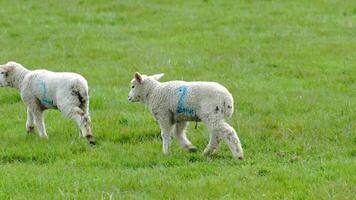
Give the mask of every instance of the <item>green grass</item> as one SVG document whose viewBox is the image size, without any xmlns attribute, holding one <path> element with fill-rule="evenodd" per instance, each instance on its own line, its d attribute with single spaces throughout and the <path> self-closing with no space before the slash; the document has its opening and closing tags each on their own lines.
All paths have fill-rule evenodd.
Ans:
<svg viewBox="0 0 356 200">
<path fill-rule="evenodd" d="M 170 1 L 166 0 L 144 1 L 75 0 L 33 1 L 0 1 L 0 58 L 1 64 L 13 59 L 32 69 L 43 68 L 55 71 L 72 71 L 80 73 L 88 79 L 91 92 L 91 110 L 94 134 L 98 142 L 97 146 L 91 147 L 84 141 L 79 139 L 79 132 L 74 122 L 63 118 L 58 111 L 48 111 L 45 119 L 50 141 L 41 141 L 37 135 L 25 135 L 26 109 L 19 96 L 18 92 L 12 89 L 0 88 L 0 199 L 230 199 L 353 199 L 356 191 L 356 1 L 342 0 L 288 1 L 284 0 L 228 1 L 199 0 L 195 1 Z M 205 125 L 189 127 L 189 136 L 200 152 L 194 154 L 185 153 L 175 141 L 171 149 L 171 155 L 166 157 L 161 152 L 161 142 L 158 125 L 143 104 L 128 104 L 127 98 L 129 83 L 135 70 L 147 74 L 166 72 L 165 80 L 204 80 L 220 82 L 232 92 L 236 102 L 234 117 L 228 121 L 237 129 L 245 151 L 245 161 L 234 161 L 226 145 L 221 145 L 218 154 L 207 158 L 200 154 L 209 140 Z"/>
</svg>

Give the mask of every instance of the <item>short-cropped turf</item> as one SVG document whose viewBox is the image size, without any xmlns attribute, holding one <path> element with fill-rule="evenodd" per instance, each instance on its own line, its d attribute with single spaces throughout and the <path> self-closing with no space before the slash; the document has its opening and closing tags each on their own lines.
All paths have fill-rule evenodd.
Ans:
<svg viewBox="0 0 356 200">
<path fill-rule="evenodd" d="M 355 0 L 298 1 L 278 0 L 263 1 L 221 0 L 194 0 L 190 1 L 138 0 L 117 1 L 107 0 L 26 0 L 1 0 L 0 5 L 0 63 L 14 60 L 32 69 L 41 67 L 53 71 L 70 71 L 79 73 L 88 80 L 90 88 L 90 106 L 93 132 L 97 140 L 95 148 L 79 139 L 77 126 L 73 121 L 63 118 L 59 112 L 53 111 L 46 112 L 46 123 L 50 141 L 42 141 L 35 135 L 26 135 L 26 109 L 15 89 L 0 89 L 0 199 L 245 199 L 353 199 L 355 194 L 356 118 L 356 58 L 355 54 L 356 24 Z M 214 81 L 226 86 L 233 95 L 235 101 L 233 117 L 228 122 L 238 131 L 244 150 L 244 161 L 233 161 L 227 145 L 221 145 L 217 155 L 206 158 L 201 153 L 209 139 L 208 132 L 203 124 L 189 126 L 189 137 L 199 151 L 189 155 L 174 141 L 170 157 L 161 154 L 160 129 L 147 109 L 141 104 L 129 104 L 127 100 L 132 74 L 137 71 L 147 74 L 166 73 L 164 80 Z"/>
</svg>

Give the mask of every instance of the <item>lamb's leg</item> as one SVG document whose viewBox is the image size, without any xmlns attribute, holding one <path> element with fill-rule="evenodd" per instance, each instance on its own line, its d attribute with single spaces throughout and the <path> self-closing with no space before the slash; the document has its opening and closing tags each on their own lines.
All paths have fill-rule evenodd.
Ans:
<svg viewBox="0 0 356 200">
<path fill-rule="evenodd" d="M 221 138 L 227 143 L 235 159 L 243 159 L 243 152 L 240 141 L 234 129 L 228 124 L 223 120 L 221 120 L 212 118 L 210 119 L 205 120 L 205 122 L 209 129 L 211 133 L 211 137 L 209 143 L 204 151 L 204 155 L 208 155 L 212 153 L 217 147 Z"/>
<path fill-rule="evenodd" d="M 219 139 L 218 133 L 213 130 L 209 131 L 211 132 L 210 135 L 211 133 L 210 138 L 210 140 L 208 144 L 203 153 L 205 156 L 206 154 L 206 156 L 211 154 L 215 152 L 220 142 L 220 137 Z"/>
<path fill-rule="evenodd" d="M 177 139 L 183 148 L 189 151 L 190 152 L 196 152 L 197 150 L 198 149 L 194 146 L 192 144 L 188 139 L 186 135 L 186 128 L 188 124 L 187 122 L 178 122 L 177 124 L 176 122 L 175 132 Z"/>
<path fill-rule="evenodd" d="M 243 150 L 239 139 L 235 131 L 230 125 L 223 121 L 222 120 L 219 124 L 218 129 L 222 134 L 224 140 L 228 145 L 232 153 L 234 158 L 242 160 L 243 158 Z"/>
<path fill-rule="evenodd" d="M 169 153 L 169 149 L 171 141 L 171 133 L 173 129 L 174 125 L 170 123 L 168 119 L 164 119 L 166 120 L 160 120 L 159 123 L 161 130 L 161 135 L 163 143 L 163 153 L 166 155 L 170 154 Z"/>
<path fill-rule="evenodd" d="M 35 107 L 37 108 L 30 108 L 31 111 L 33 115 L 35 123 L 38 129 L 39 133 L 39 135 L 41 138 L 48 139 L 44 122 L 43 110 L 40 110 L 42 109 Z"/>
<path fill-rule="evenodd" d="M 34 117 L 32 113 L 32 112 L 28 106 L 27 111 L 27 118 L 26 127 L 27 133 L 33 133 L 34 131 Z"/>
<path fill-rule="evenodd" d="M 91 144 L 95 145 L 95 140 L 92 134 L 91 127 L 90 117 L 88 113 L 86 113 L 81 109 L 78 107 L 71 107 L 73 108 L 68 108 L 63 110 L 64 115 L 76 121 L 80 129 L 80 136 L 83 137 L 87 138 L 88 142 Z"/>
<path fill-rule="evenodd" d="M 210 139 L 208 144 L 203 153 L 205 156 L 209 155 L 215 152 L 220 142 L 221 137 L 219 137 L 219 128 L 218 124 L 220 116 L 209 115 L 211 116 L 202 120 L 206 125 L 210 133 Z"/>
</svg>

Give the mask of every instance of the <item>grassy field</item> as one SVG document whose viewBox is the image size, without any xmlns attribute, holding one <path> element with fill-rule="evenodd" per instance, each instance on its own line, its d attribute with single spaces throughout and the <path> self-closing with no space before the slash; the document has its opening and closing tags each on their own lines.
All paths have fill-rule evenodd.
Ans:
<svg viewBox="0 0 356 200">
<path fill-rule="evenodd" d="M 280 199 L 355 199 L 356 189 L 356 0 L 325 0 L 215 1 L 211 0 L 183 1 L 156 0 L 152 1 L 66 0 L 40 1 L 0 0 L 0 64 L 14 59 L 31 69 L 44 68 L 55 71 L 72 71 L 80 73 L 88 79 L 90 86 L 93 129 L 99 145 L 92 147 L 81 140 L 75 123 L 62 117 L 58 111 L 48 111 L 45 116 L 49 140 L 44 142 L 36 135 L 27 135 L 25 129 L 26 109 L 15 89 L 0 88 L 0 199 Z M 232 92 L 235 99 L 235 115 L 228 121 L 237 129 L 245 151 L 245 161 L 234 161 L 226 145 L 222 143 L 217 154 L 211 157 L 201 156 L 209 137 L 206 128 L 202 123 L 195 130 L 193 124 L 189 129 L 189 137 L 200 150 L 194 154 L 185 153 L 174 140 L 170 156 L 164 156 L 161 152 L 160 129 L 143 104 L 128 104 L 127 97 L 130 87 L 129 83 L 135 70 L 147 74 L 165 72 L 164 81 L 176 79 L 189 81 L 203 80 L 220 82 Z"/>
</svg>

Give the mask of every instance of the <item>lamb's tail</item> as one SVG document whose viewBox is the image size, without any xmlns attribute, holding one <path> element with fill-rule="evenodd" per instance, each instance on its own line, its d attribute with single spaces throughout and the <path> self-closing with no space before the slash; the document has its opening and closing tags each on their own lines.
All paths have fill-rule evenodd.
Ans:
<svg viewBox="0 0 356 200">
<path fill-rule="evenodd" d="M 223 106 L 224 108 L 224 112 L 225 110 L 224 115 L 226 117 L 231 117 L 233 113 L 234 109 L 234 103 L 233 98 L 231 94 L 228 95 L 228 96 L 224 98 Z"/>
<path fill-rule="evenodd" d="M 88 86 L 87 86 L 86 82 L 84 82 L 80 80 L 75 80 L 75 81 L 72 86 L 72 94 L 78 97 L 79 103 L 80 101 L 80 105 L 79 107 L 85 112 L 87 111 L 89 102 Z"/>
</svg>

